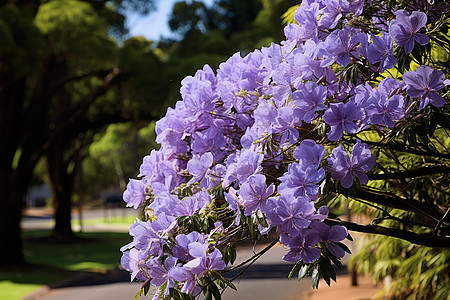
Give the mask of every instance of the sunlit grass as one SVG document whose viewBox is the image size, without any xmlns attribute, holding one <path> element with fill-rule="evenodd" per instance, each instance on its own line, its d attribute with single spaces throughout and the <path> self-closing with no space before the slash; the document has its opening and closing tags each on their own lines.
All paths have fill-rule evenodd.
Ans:
<svg viewBox="0 0 450 300">
<path fill-rule="evenodd" d="M 133 224 L 136 219 L 136 216 L 129 215 L 127 216 L 119 216 L 107 217 L 92 219 L 87 219 L 82 221 L 82 224 L 88 226 L 93 225 L 106 224 L 110 225 L 111 224 L 115 225 L 118 224 L 130 225 Z M 72 224 L 79 224 L 79 220 L 72 220 Z"/>
<path fill-rule="evenodd" d="M 14 282 L 7 280 L 3 280 L 5 281 L 0 281 L 0 299 L 11 300 L 17 299 L 21 299 L 28 294 L 36 290 L 42 286 L 43 285 L 37 284 L 28 284 L 24 283 L 19 285 L 15 282 Z"/>
<path fill-rule="evenodd" d="M 63 243 L 57 244 L 40 241 L 38 238 L 50 235 L 50 231 L 28 231 L 23 233 L 25 238 L 24 247 L 24 252 L 27 262 L 43 267 L 31 268 L 28 270 L 0 271 L 0 299 L 5 300 L 16 300 L 21 299 L 31 292 L 41 287 L 67 279 L 74 275 L 76 271 L 99 271 L 117 268 L 119 265 L 121 254 L 119 248 L 131 241 L 131 237 L 125 232 L 90 232 L 76 234 L 85 240 L 74 243 Z"/>
</svg>

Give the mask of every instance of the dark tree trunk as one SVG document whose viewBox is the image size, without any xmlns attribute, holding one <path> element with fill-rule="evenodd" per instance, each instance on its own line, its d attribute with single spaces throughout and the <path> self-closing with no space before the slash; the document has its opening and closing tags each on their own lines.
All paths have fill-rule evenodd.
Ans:
<svg viewBox="0 0 450 300">
<path fill-rule="evenodd" d="M 0 248 L 0 267 L 5 267 L 15 265 L 20 265 L 25 263 L 23 252 L 23 248 L 20 225 L 21 217 L 21 208 L 23 196 L 23 190 L 21 191 L 15 189 L 14 185 L 11 185 L 11 181 L 8 177 L 12 174 L 1 173 L 0 176 L 0 203 L 1 207 L 0 212 L 0 234 L 2 246 Z"/>
<path fill-rule="evenodd" d="M 55 213 L 54 215 L 55 225 L 53 230 L 53 234 L 56 238 L 61 239 L 68 239 L 73 237 L 73 233 L 71 225 L 71 213 L 72 203 L 71 199 L 73 186 L 73 181 L 68 174 L 61 173 L 61 175 L 56 183 L 52 182 L 52 187 L 54 198 Z"/>
<path fill-rule="evenodd" d="M 78 170 L 83 157 L 82 153 L 84 145 L 81 139 L 77 139 L 73 144 L 73 137 L 61 137 L 54 140 L 46 156 L 47 164 L 47 168 L 50 180 L 55 211 L 54 217 L 55 221 L 55 225 L 53 231 L 53 235 L 59 239 L 69 239 L 73 238 L 73 233 L 71 225 L 72 194 L 74 186 L 75 176 Z"/>
<path fill-rule="evenodd" d="M 29 164 L 24 164 L 18 161 L 17 166 L 13 165 L 14 158 L 19 148 L 20 138 L 20 128 L 15 126 L 16 118 L 22 114 L 22 104 L 24 100 L 25 83 L 25 79 L 19 79 L 6 84 L 0 91 L 0 199 L 0 236 L 1 240 L 0 255 L 0 267 L 15 265 L 20 265 L 24 263 L 23 246 L 20 227 L 22 203 L 31 177 L 31 172 L 28 167 L 32 165 L 31 158 Z M 6 76 L 0 76 L 0 82 L 8 82 Z M 25 153 L 31 149 L 25 149 L 21 154 Z"/>
<path fill-rule="evenodd" d="M 71 225 L 71 199 L 73 183 L 67 170 L 68 164 L 64 158 L 64 153 L 66 141 L 62 139 L 56 139 L 46 155 L 47 169 L 51 187 L 55 212 L 54 213 L 55 225 L 53 231 L 54 236 L 59 239 L 69 239 L 73 237 L 73 233 Z"/>
</svg>

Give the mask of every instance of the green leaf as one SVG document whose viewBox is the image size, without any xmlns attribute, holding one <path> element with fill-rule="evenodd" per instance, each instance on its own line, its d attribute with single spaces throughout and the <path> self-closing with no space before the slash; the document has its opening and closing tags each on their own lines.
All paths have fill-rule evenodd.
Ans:
<svg viewBox="0 0 450 300">
<path fill-rule="evenodd" d="M 288 276 L 288 279 L 290 279 L 296 271 L 298 271 L 302 266 L 303 268 L 304 263 L 302 261 L 298 261 L 293 267 L 290 272 Z"/>
<path fill-rule="evenodd" d="M 398 64 L 398 68 L 400 73 L 404 73 L 406 69 L 406 71 L 410 69 L 411 57 L 404 51 L 403 47 L 397 46 L 394 52 L 394 54 L 397 58 Z"/>
<path fill-rule="evenodd" d="M 423 55 L 421 49 L 421 48 L 418 43 L 415 43 L 415 46 L 412 51 L 411 54 L 418 62 L 420 66 L 421 65 L 423 64 Z"/>
<path fill-rule="evenodd" d="M 342 249 L 346 252 L 350 254 L 351 254 L 351 252 L 349 248 L 343 243 L 339 242 L 335 243 Z"/>
<path fill-rule="evenodd" d="M 319 273 L 323 279 L 324 279 L 328 286 L 330 286 L 330 277 L 332 266 L 329 259 L 328 259 L 323 256 L 322 255 L 319 259 Z"/>
<path fill-rule="evenodd" d="M 134 298 L 134 300 L 138 300 L 139 298 L 142 294 L 142 289 L 138 291 Z"/>
<path fill-rule="evenodd" d="M 312 274 L 312 287 L 313 289 L 317 289 L 318 288 L 320 276 L 319 271 L 319 267 L 317 266 L 313 269 Z"/>
<path fill-rule="evenodd" d="M 233 290 L 237 290 L 236 286 L 229 280 L 224 277 L 223 278 L 222 274 L 220 279 L 218 278 L 216 279 L 219 285 L 222 289 L 226 289 L 224 288 L 229 287 L 233 289 Z"/>
<path fill-rule="evenodd" d="M 205 300 L 212 300 L 212 296 L 211 291 L 209 287 L 210 286 L 207 286 L 204 292 Z"/>
<path fill-rule="evenodd" d="M 214 297 L 215 300 L 221 300 L 221 295 L 219 290 L 217 286 L 210 278 L 206 277 L 204 277 L 207 283 L 207 285 L 210 291 Z"/>
<path fill-rule="evenodd" d="M 302 279 L 303 278 L 307 275 L 310 265 L 306 265 L 306 264 L 302 266 L 298 273 L 298 280 Z"/>
<path fill-rule="evenodd" d="M 142 289 L 145 296 L 147 295 L 150 288 L 150 280 L 148 280 L 145 285 L 144 285 Z"/>
<path fill-rule="evenodd" d="M 229 258 L 229 261 L 232 265 L 235 261 L 237 256 L 235 247 L 233 243 L 229 243 L 227 247 L 227 251 L 226 251 Z"/>
<path fill-rule="evenodd" d="M 336 282 L 336 273 L 334 268 L 332 267 L 330 271 L 330 276 L 332 280 Z"/>
<path fill-rule="evenodd" d="M 351 241 L 353 241 L 353 239 L 351 235 L 350 234 L 350 233 L 347 234 L 349 235 L 345 238 Z"/>
<path fill-rule="evenodd" d="M 337 267 L 340 269 L 344 268 L 343 267 L 343 265 L 340 259 L 331 254 L 332 253 L 327 253 L 326 255 L 336 266 Z"/>
<path fill-rule="evenodd" d="M 282 16 L 282 24 L 294 23 L 295 22 L 294 18 L 294 14 L 297 9 L 300 5 L 298 4 L 299 5 L 295 5 L 289 8 L 288 9 Z"/>
</svg>

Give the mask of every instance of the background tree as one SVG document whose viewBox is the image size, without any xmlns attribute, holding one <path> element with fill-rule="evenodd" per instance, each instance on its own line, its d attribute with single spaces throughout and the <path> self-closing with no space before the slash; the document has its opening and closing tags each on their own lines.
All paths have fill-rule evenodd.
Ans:
<svg viewBox="0 0 450 300">
<path fill-rule="evenodd" d="M 109 190 L 118 193 L 122 193 L 125 189 L 126 184 L 129 178 L 136 176 L 136 171 L 143 157 L 148 153 L 150 149 L 156 148 L 154 127 L 156 122 L 152 122 L 146 126 L 137 129 L 136 124 L 130 123 L 111 124 L 105 130 L 95 134 L 93 143 L 89 146 L 87 159 L 83 162 L 83 170 L 82 185 L 85 190 L 82 192 L 92 195 L 93 198 L 100 198 L 100 192 L 104 190 Z"/>
<path fill-rule="evenodd" d="M 0 200 L 3 207 L 0 217 L 0 231 L 7 247 L 2 247 L 0 265 L 16 264 L 24 262 L 20 234 L 20 222 L 22 202 L 31 180 L 34 167 L 43 155 L 49 158 L 49 171 L 51 179 L 65 182 L 54 182 L 55 202 L 70 204 L 69 193 L 60 192 L 65 188 L 70 190 L 75 169 L 73 168 L 83 156 L 80 152 L 71 154 L 68 150 L 79 140 L 92 134 L 89 130 L 96 130 L 109 123 L 130 120 L 139 116 L 132 109 L 128 99 L 118 97 L 110 90 L 119 89 L 121 81 L 126 79 L 128 75 L 119 70 L 120 49 L 115 41 L 109 36 L 110 20 L 116 21 L 127 5 L 138 6 L 152 1 L 115 1 L 112 6 L 110 1 L 50 1 L 43 4 L 37 1 L 4 1 L 0 6 L 0 32 L 4 42 L 0 48 L 0 131 L 4 142 L 0 154 Z M 57 209 L 65 207 L 57 216 L 64 216 L 61 220 L 69 218 L 67 205 L 56 205 Z M 67 221 L 63 227 L 58 225 L 55 229 L 63 234 L 71 232 Z M 150 113 L 156 111 L 158 105 L 153 105 L 155 109 L 146 111 L 148 119 L 154 118 Z M 146 65 L 150 71 L 156 65 Z M 74 148 L 82 151 L 84 147 Z M 159 99 L 150 97 L 145 100 Z M 85 145 L 86 139 L 80 145 Z"/>
</svg>

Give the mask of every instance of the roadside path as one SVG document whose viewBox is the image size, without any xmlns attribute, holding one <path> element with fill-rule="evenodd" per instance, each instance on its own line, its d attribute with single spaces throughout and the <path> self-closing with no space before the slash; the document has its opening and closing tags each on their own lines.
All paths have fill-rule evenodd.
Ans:
<svg viewBox="0 0 450 300">
<path fill-rule="evenodd" d="M 333 282 L 330 288 L 322 281 L 318 291 L 312 291 L 311 286 L 311 281 L 308 277 L 299 282 L 295 279 L 287 280 L 291 265 L 280 259 L 287 252 L 282 246 L 277 245 L 264 255 L 252 266 L 246 271 L 239 281 L 235 281 L 238 292 L 228 288 L 223 295 L 223 300 L 251 300 L 255 299 L 298 300 L 365 300 L 370 299 L 381 290 L 380 286 L 374 287 L 367 278 L 358 278 L 359 285 L 355 287 L 350 286 L 350 277 L 347 273 L 338 275 L 337 283 Z M 46 287 L 40 289 L 24 298 L 23 300 L 91 300 L 105 299 L 112 300 L 133 300 L 142 283 L 130 283 L 127 271 L 113 270 L 105 274 L 93 274 L 81 276 L 59 284 L 52 288 Z M 51 229 L 51 212 L 47 210 L 33 210 L 28 212 L 28 216 L 23 219 L 22 226 L 23 230 L 42 229 Z M 83 226 L 83 231 L 112 231 L 127 232 L 130 225 L 126 224 L 99 224 Z M 254 251 L 258 252 L 264 246 L 258 248 L 242 247 L 238 249 L 237 263 L 250 257 Z M 101 218 L 105 216 L 105 211 L 101 210 L 83 212 L 83 219 L 90 219 Z M 117 216 L 126 216 L 135 212 L 131 209 L 114 209 L 108 213 Z M 152 289 L 148 296 L 138 298 L 142 300 L 151 299 Z M 74 214 L 74 230 L 78 231 L 76 216 Z"/>
</svg>

